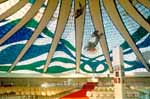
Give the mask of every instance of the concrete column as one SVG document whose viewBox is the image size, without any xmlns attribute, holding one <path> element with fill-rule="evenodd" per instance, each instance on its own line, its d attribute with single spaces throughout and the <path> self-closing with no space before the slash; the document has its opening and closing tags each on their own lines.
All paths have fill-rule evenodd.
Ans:
<svg viewBox="0 0 150 99">
<path fill-rule="evenodd" d="M 117 47 L 113 49 L 113 58 L 114 72 L 114 91 L 115 99 L 125 99 L 124 90 L 124 78 L 123 63 L 123 58 L 122 49 L 119 47 Z"/>
</svg>

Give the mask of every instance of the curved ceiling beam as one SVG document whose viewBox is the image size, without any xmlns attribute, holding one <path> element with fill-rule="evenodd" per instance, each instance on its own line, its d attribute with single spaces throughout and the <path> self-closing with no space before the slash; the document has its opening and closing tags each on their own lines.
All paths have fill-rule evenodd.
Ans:
<svg viewBox="0 0 150 99">
<path fill-rule="evenodd" d="M 7 34 L 3 36 L 0 40 L 0 46 L 2 44 L 14 34 L 16 33 L 14 32 L 16 32 L 23 26 L 33 17 L 34 17 L 34 16 L 38 11 L 39 9 L 42 5 L 44 1 L 45 0 L 36 0 L 35 4 L 30 8 L 30 9 L 24 16 L 17 25 L 14 26 L 10 31 L 6 33 Z"/>
<path fill-rule="evenodd" d="M 67 23 L 68 17 L 69 19 L 69 13 L 70 15 L 72 1 L 70 0 L 62 0 L 61 3 L 59 13 L 59 15 L 56 28 L 54 38 L 53 38 L 51 46 L 47 57 L 45 66 L 44 67 L 44 72 L 47 72 L 48 66 L 49 65 L 54 54 L 59 41 L 64 30 Z"/>
<path fill-rule="evenodd" d="M 150 0 L 138 0 L 138 2 L 139 2 L 149 9 L 150 7 Z"/>
<path fill-rule="evenodd" d="M 8 1 L 9 0 L 0 0 L 0 4 L 1 3 Z"/>
<path fill-rule="evenodd" d="M 2 20 L 6 18 L 16 12 L 25 5 L 28 1 L 29 0 L 20 0 L 19 2 L 10 8 L 6 11 L 0 15 L 0 20 Z"/>
<path fill-rule="evenodd" d="M 50 19 L 51 19 L 56 8 L 58 3 L 58 0 L 48 0 L 48 6 L 47 6 L 43 15 L 39 23 L 39 24 L 35 30 L 31 37 L 26 44 L 18 56 L 14 62 L 11 66 L 11 67 L 8 72 L 11 72 L 15 66 L 24 55 L 30 47 L 35 40 L 39 35 L 48 23 Z M 37 1 L 39 0 L 35 0 Z"/>
<path fill-rule="evenodd" d="M 110 60 L 109 51 L 105 35 L 104 30 L 102 19 L 101 13 L 100 10 L 100 4 L 99 0 L 89 0 L 90 11 L 94 24 L 94 25 L 97 31 L 98 29 L 99 33 L 104 34 L 100 37 L 100 41 L 99 39 L 102 49 L 102 50 L 104 54 L 104 56 L 109 67 L 110 72 L 113 72 L 113 69 L 112 64 Z"/>
<path fill-rule="evenodd" d="M 84 0 L 75 0 L 75 7 L 74 11 L 76 12 L 80 12 L 78 11 L 82 10 L 82 13 L 77 17 L 75 17 L 74 21 L 75 19 L 75 34 L 76 48 L 76 72 L 80 72 L 80 60 L 81 56 L 82 42 L 83 38 L 84 26 L 84 21 L 85 13 L 86 1 Z M 82 9 L 81 7 L 82 5 Z"/>
<path fill-rule="evenodd" d="M 103 0 L 104 6 L 106 8 L 107 12 L 109 15 L 111 19 L 116 27 L 120 32 L 127 42 L 134 52 L 138 58 L 143 64 L 148 71 L 150 71 L 150 69 L 142 55 L 134 42 L 130 36 L 127 30 L 123 24 L 123 23 L 119 15 L 115 6 L 114 0 Z"/>
<path fill-rule="evenodd" d="M 130 16 L 135 20 L 137 20 L 135 21 L 139 23 L 138 24 L 142 26 L 144 28 L 149 32 L 150 32 L 150 24 L 144 19 L 143 18 L 135 9 L 129 1 L 130 0 L 119 0 L 119 2 Z M 150 2 L 149 1 L 149 3 L 150 3 Z"/>
</svg>

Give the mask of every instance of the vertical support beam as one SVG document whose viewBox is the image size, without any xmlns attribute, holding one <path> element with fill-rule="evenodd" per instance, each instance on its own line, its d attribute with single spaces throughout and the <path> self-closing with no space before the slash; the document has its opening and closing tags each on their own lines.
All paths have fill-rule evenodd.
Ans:
<svg viewBox="0 0 150 99">
<path fill-rule="evenodd" d="M 138 2 L 139 2 L 149 9 L 150 7 L 150 0 L 138 0 Z"/>
<path fill-rule="evenodd" d="M 138 24 L 142 26 L 144 29 L 145 27 L 145 31 L 146 29 L 149 33 L 150 31 L 150 24 L 145 20 L 144 19 L 136 10 L 129 1 L 130 0 L 119 0 L 119 2 L 128 14 L 137 22 L 138 22 Z M 149 3 L 150 3 L 150 2 L 149 1 Z"/>
<path fill-rule="evenodd" d="M 42 5 L 45 0 L 41 0 L 37 1 L 34 3 L 30 9 L 24 16 L 17 25 L 16 25 L 8 32 L 0 39 L 0 46 L 2 44 L 13 35 L 22 27 L 32 18 L 33 18 L 36 13 L 37 13 L 39 9 Z"/>
<path fill-rule="evenodd" d="M 59 14 L 57 25 L 54 37 L 52 42 L 51 47 L 48 54 L 46 61 L 46 63 L 44 67 L 44 72 L 46 72 L 48 68 L 48 64 L 49 65 L 54 54 L 58 43 L 64 30 L 67 23 L 67 19 L 68 20 L 71 9 L 72 1 L 70 0 L 62 0 L 61 2 Z"/>
<path fill-rule="evenodd" d="M 113 49 L 113 57 L 114 71 L 114 93 L 115 99 L 125 99 L 124 88 L 124 74 L 123 67 L 124 69 L 123 64 L 123 58 L 122 49 L 119 47 L 117 47 Z"/>
<path fill-rule="evenodd" d="M 32 44 L 35 40 L 40 34 L 45 27 L 48 23 L 50 19 L 51 19 L 54 12 L 57 6 L 58 2 L 57 0 L 52 1 L 54 0 L 48 0 L 48 4 L 40 21 L 39 24 L 32 35 L 30 39 L 29 39 L 24 47 L 16 59 L 11 66 L 8 72 L 11 72 L 15 66 L 24 55 L 28 50 L 31 46 Z"/>
<path fill-rule="evenodd" d="M 79 14 L 81 15 L 76 18 L 75 16 L 75 33 L 76 47 L 76 72 L 80 72 L 80 60 L 81 56 L 82 42 L 83 38 L 84 26 L 84 19 L 85 15 L 86 1 L 84 0 L 74 0 L 75 2 L 75 10 L 74 8 L 75 12 L 79 12 L 79 10 L 81 7 L 82 6 L 83 7 L 83 11 L 82 14 Z"/>
<path fill-rule="evenodd" d="M 28 1 L 29 0 L 20 0 L 19 2 L 12 7 L 10 8 L 6 11 L 0 15 L 0 20 L 2 20 L 6 18 L 16 12 L 24 6 Z"/>
<path fill-rule="evenodd" d="M 111 72 L 112 74 L 113 70 L 112 64 L 110 60 L 109 51 L 107 43 L 106 38 L 104 31 L 104 29 L 103 25 L 101 12 L 100 8 L 100 4 L 99 0 L 89 0 L 90 11 L 94 25 L 97 31 L 98 29 L 99 33 L 103 34 L 102 35 L 99 40 L 100 44 L 101 45 L 104 56 L 109 67 L 110 72 Z"/>
<path fill-rule="evenodd" d="M 9 0 L 0 0 L 0 4 L 1 3 L 8 1 Z"/>
<path fill-rule="evenodd" d="M 148 64 L 147 64 L 140 51 L 137 47 L 135 43 L 131 37 L 128 31 L 124 25 L 120 17 L 118 12 L 117 11 L 115 4 L 115 1 L 113 0 L 103 0 L 104 6 L 106 8 L 107 12 L 109 15 L 114 24 L 123 37 L 132 49 L 138 58 L 140 60 L 147 70 L 148 71 L 150 71 L 150 68 Z"/>
</svg>

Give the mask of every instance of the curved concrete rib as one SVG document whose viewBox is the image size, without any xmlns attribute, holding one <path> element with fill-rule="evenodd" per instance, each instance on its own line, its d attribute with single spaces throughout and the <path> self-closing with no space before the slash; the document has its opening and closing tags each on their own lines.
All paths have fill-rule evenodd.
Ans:
<svg viewBox="0 0 150 99">
<path fill-rule="evenodd" d="M 49 65 L 54 54 L 58 43 L 65 28 L 67 21 L 68 20 L 71 9 L 71 7 L 72 1 L 70 0 L 62 0 L 61 2 L 59 14 L 57 25 L 55 32 L 54 38 L 53 38 L 52 42 L 51 47 L 48 54 L 45 66 L 44 67 L 44 72 L 47 72 L 48 66 Z"/>
<path fill-rule="evenodd" d="M 109 51 L 106 39 L 104 32 L 104 30 L 101 14 L 100 9 L 100 5 L 98 4 L 100 4 L 99 0 L 89 0 L 90 4 L 89 7 L 90 5 L 90 10 L 91 14 L 94 24 L 94 25 L 96 29 L 97 30 L 101 33 L 103 33 L 103 36 L 101 36 L 99 41 L 101 45 L 103 53 L 104 53 L 104 56 L 109 67 L 110 72 L 111 72 L 112 74 L 113 70 L 112 64 L 110 60 Z"/>
<path fill-rule="evenodd" d="M 140 25 L 144 28 L 149 32 L 150 32 L 150 24 L 145 20 L 143 18 L 135 9 L 129 1 L 130 0 L 119 0 L 119 2 L 130 16 L 137 21 L 139 25 Z M 150 2 L 149 1 L 149 3 L 150 3 Z"/>
<path fill-rule="evenodd" d="M 139 50 L 134 42 L 130 36 L 127 30 L 123 24 L 123 23 L 118 13 L 114 3 L 114 0 L 103 0 L 104 6 L 106 8 L 107 12 L 109 15 L 114 24 L 120 32 L 129 45 L 132 49 L 138 58 L 143 64 L 148 71 L 150 71 L 150 70 L 145 60 Z"/>
<path fill-rule="evenodd" d="M 0 4 L 1 3 L 8 1 L 9 0 L 0 0 Z"/>
<path fill-rule="evenodd" d="M 14 62 L 11 66 L 11 67 L 8 72 L 11 72 L 15 66 L 24 55 L 30 47 L 35 40 L 39 35 L 41 32 L 45 27 L 48 23 L 50 19 L 51 19 L 56 8 L 58 3 L 58 0 L 49 0 L 48 3 L 48 4 L 47 8 L 46 8 L 41 20 L 40 21 L 39 25 L 38 26 L 35 30 L 33 34 L 24 47 Z"/>
<path fill-rule="evenodd" d="M 81 15 L 77 18 L 75 18 L 75 31 L 76 35 L 75 33 L 76 37 L 75 35 L 76 45 L 76 72 L 80 72 L 80 64 L 81 52 L 82 46 L 83 34 L 84 30 L 83 32 L 84 28 L 84 20 L 85 14 L 85 10 L 84 8 L 82 15 Z M 75 11 L 78 11 L 76 10 L 80 8 L 80 3 L 82 6 L 86 6 L 86 4 L 85 0 L 75 0 Z"/>
<path fill-rule="evenodd" d="M 28 1 L 29 0 L 20 0 L 19 2 L 10 8 L 6 11 L 0 15 L 0 20 L 2 20 L 6 18 L 16 12 L 25 5 Z"/>
<path fill-rule="evenodd" d="M 138 0 L 138 2 L 139 2 L 149 9 L 150 7 L 150 0 Z"/>
<path fill-rule="evenodd" d="M 6 33 L 7 34 L 3 36 L 0 40 L 0 46 L 2 44 L 14 34 L 15 34 L 16 30 L 17 31 L 23 26 L 33 17 L 34 17 L 34 16 L 38 11 L 42 4 L 43 4 L 44 0 L 36 0 L 36 2 L 35 3 L 25 15 L 17 25 L 13 27 L 10 31 Z"/>
</svg>

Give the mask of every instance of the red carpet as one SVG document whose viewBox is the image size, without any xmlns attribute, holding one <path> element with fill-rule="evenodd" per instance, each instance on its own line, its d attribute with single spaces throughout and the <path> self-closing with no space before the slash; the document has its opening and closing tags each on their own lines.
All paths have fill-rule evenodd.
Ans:
<svg viewBox="0 0 150 99">
<path fill-rule="evenodd" d="M 89 82 L 85 84 L 84 84 L 81 90 L 78 91 L 70 94 L 59 99 L 89 99 L 86 95 L 86 93 L 88 90 L 92 90 L 96 84 L 97 83 L 93 83 Z"/>
</svg>

